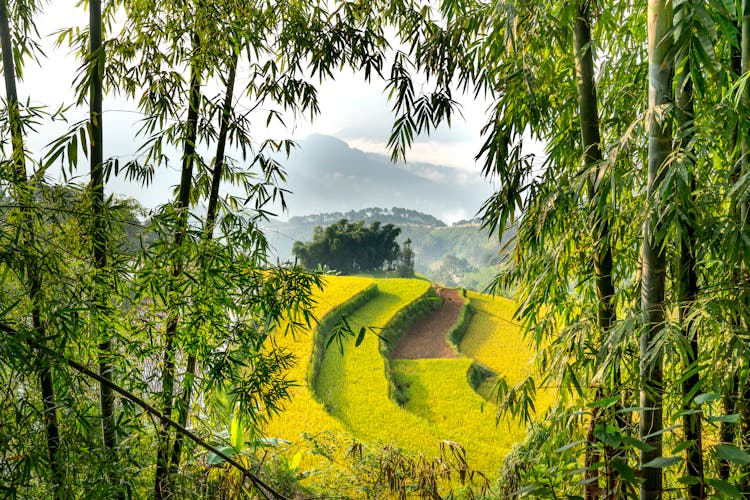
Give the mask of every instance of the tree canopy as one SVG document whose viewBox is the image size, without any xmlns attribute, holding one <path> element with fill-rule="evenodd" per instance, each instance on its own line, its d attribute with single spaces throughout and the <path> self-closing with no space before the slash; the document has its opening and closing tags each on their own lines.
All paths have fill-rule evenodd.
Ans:
<svg viewBox="0 0 750 500">
<path fill-rule="evenodd" d="M 342 219 L 324 228 L 319 226 L 315 228 L 312 241 L 307 243 L 296 241 L 293 247 L 293 253 L 302 265 L 309 269 L 321 266 L 347 274 L 380 270 L 398 260 L 400 249 L 396 239 L 402 230 L 392 224 L 386 224 L 381 227 L 380 222 L 374 222 L 366 227 L 364 221 L 352 223 L 346 219 Z"/>
<path fill-rule="evenodd" d="M 690 498 L 727 495 L 736 498 L 750 494 L 750 392 L 747 385 L 748 359 L 747 243 L 749 86 L 745 85 L 750 53 L 750 2 L 696 2 L 689 0 L 650 0 L 646 2 L 444 1 L 433 18 L 423 16 L 401 33 L 409 45 L 391 82 L 396 119 L 390 141 L 395 159 L 405 156 L 415 136 L 450 120 L 457 107 L 451 96 L 455 89 L 472 89 L 493 99 L 478 160 L 484 162 L 484 174 L 497 182 L 497 190 L 482 207 L 485 228 L 500 236 L 513 222 L 518 229 L 512 252 L 495 281 L 497 288 L 516 287 L 520 319 L 538 350 L 539 373 L 513 387 L 500 386 L 501 408 L 531 419 L 535 391 L 542 386 L 559 390 L 560 404 L 544 420 L 555 436 L 565 436 L 569 443 L 557 457 L 534 458 L 519 467 L 528 470 L 526 493 L 541 497 L 570 493 L 588 498 L 620 498 L 638 491 L 641 499 L 667 498 L 675 490 Z M 551 483 L 539 484 L 534 468 L 551 459 L 557 471 Z M 704 429 L 719 423 L 720 442 L 708 445 Z M 580 484 L 571 480 L 565 463 L 582 464 Z M 528 147 L 531 140 L 545 148 L 541 158 Z M 427 77 L 417 92 L 414 74 Z"/>
</svg>

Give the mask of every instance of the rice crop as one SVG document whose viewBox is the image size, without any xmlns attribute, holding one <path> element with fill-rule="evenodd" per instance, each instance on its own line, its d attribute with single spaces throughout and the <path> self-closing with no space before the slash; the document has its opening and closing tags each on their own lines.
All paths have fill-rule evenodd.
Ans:
<svg viewBox="0 0 750 500">
<path fill-rule="evenodd" d="M 392 360 L 392 367 L 394 375 L 408 398 L 404 408 L 428 421 L 438 435 L 449 436 L 465 448 L 471 465 L 490 476 L 494 474 L 514 443 L 522 441 L 525 435 L 525 426 L 517 421 L 506 417 L 497 422 L 495 407 L 471 389 L 467 380 L 467 372 L 473 361 L 467 358 L 452 359 Z"/>
<path fill-rule="evenodd" d="M 469 298 L 475 311 L 460 347 L 466 357 L 456 359 L 390 360 L 391 376 L 409 399 L 402 408 L 389 397 L 390 385 L 378 333 L 411 305 L 427 296 L 430 285 L 427 281 L 408 279 L 375 279 L 363 277 L 327 277 L 324 289 L 317 293 L 316 316 L 328 330 L 343 310 L 355 335 L 343 341 L 343 353 L 336 342 L 324 349 L 326 331 L 317 333 L 316 370 L 312 370 L 311 360 L 315 338 L 312 331 L 293 337 L 280 337 L 277 342 L 298 355 L 299 362 L 289 375 L 300 384 L 292 390 L 292 399 L 285 410 L 273 418 L 264 430 L 266 435 L 292 441 L 286 455 L 302 455 L 300 470 L 336 467 L 312 451 L 313 443 L 301 436 L 332 435 L 338 443 L 349 443 L 353 440 L 371 444 L 391 444 L 408 451 L 435 457 L 439 455 L 439 443 L 444 440 L 457 442 L 466 449 L 469 465 L 493 478 L 503 458 L 513 444 L 523 439 L 526 427 L 513 419 L 505 418 L 496 423 L 495 406 L 473 391 L 466 380 L 473 358 L 506 377 L 509 383 L 519 382 L 529 371 L 532 351 L 522 340 L 520 328 L 511 320 L 515 305 L 510 301 L 470 292 Z M 307 479 L 321 488 L 322 474 Z M 362 340 L 356 337 L 363 326 L 367 330 Z M 344 448 L 335 451 L 339 460 L 343 459 Z M 362 304 L 363 293 L 367 293 L 368 300 Z M 346 305 L 361 304 L 357 309 Z M 370 290 L 377 284 L 377 294 Z"/>
<path fill-rule="evenodd" d="M 278 336 L 276 343 L 290 350 L 297 357 L 298 362 L 289 372 L 289 379 L 296 381 L 298 386 L 290 388 L 291 400 L 280 414 L 274 416 L 263 429 L 265 435 L 286 440 L 292 442 L 292 449 L 306 449 L 309 444 L 302 438 L 303 434 L 314 435 L 324 431 L 337 435 L 348 434 L 344 426 L 335 418 L 331 416 L 319 402 L 315 401 L 307 383 L 308 374 L 314 343 L 315 325 L 309 330 L 300 332 L 296 335 Z M 323 289 L 316 292 L 315 299 L 317 304 L 314 310 L 315 317 L 322 322 L 327 315 L 373 285 L 373 279 L 358 277 L 326 277 Z M 304 469 L 316 466 L 320 461 L 306 452 L 300 466 Z"/>
<path fill-rule="evenodd" d="M 524 339 L 521 327 L 513 318 L 516 307 L 514 302 L 505 298 L 472 292 L 468 292 L 471 306 L 474 310 L 474 314 L 460 345 L 460 350 L 464 355 L 473 359 L 497 373 L 499 377 L 504 377 L 508 385 L 512 387 L 521 381 L 533 371 L 533 361 L 534 351 L 530 344 Z M 555 398 L 553 390 L 538 388 L 536 400 L 537 416 L 541 415 L 553 405 Z M 496 380 L 490 377 L 478 391 L 492 400 L 492 390 Z"/>
<path fill-rule="evenodd" d="M 316 391 L 330 413 L 338 419 L 361 441 L 391 443 L 398 447 L 420 452 L 430 456 L 437 456 L 439 449 L 439 440 L 449 438 L 435 432 L 426 420 L 400 407 L 389 398 L 389 385 L 384 368 L 384 360 L 380 354 L 378 337 L 370 331 L 356 348 L 352 339 L 345 343 L 343 354 L 338 349 L 327 349 L 316 385 Z M 355 332 L 363 326 L 377 331 L 382 328 L 403 308 L 426 293 L 431 285 L 424 281 L 404 279 L 376 280 L 380 294 L 348 318 Z"/>
</svg>

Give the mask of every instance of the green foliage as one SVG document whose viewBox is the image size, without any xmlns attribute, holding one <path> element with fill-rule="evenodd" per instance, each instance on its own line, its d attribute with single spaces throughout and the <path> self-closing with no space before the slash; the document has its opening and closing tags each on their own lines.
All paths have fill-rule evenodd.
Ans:
<svg viewBox="0 0 750 500">
<path fill-rule="evenodd" d="M 486 176 L 496 181 L 497 191 L 483 206 L 483 224 L 501 236 L 510 226 L 518 227 L 513 248 L 502 263 L 494 290 L 515 290 L 520 306 L 516 316 L 537 352 L 538 375 L 504 388 L 510 408 L 522 414 L 534 405 L 537 388 L 548 386 L 561 397 L 549 419 L 590 428 L 578 453 L 587 486 L 566 474 L 566 460 L 545 449 L 542 468 L 528 477 L 535 482 L 544 473 L 544 493 L 532 484 L 524 491 L 534 496 L 591 493 L 604 485 L 623 496 L 641 478 L 641 498 L 710 495 L 710 490 L 685 486 L 705 483 L 725 495 L 750 491 L 750 482 L 724 453 L 711 470 L 707 443 L 716 438 L 698 426 L 718 422 L 721 442 L 741 448 L 748 447 L 747 339 L 738 334 L 748 328 L 747 259 L 747 107 L 750 99 L 744 75 L 750 65 L 749 2 L 613 2 L 604 8 L 595 2 L 470 2 L 445 0 L 435 18 L 424 14 L 401 31 L 410 48 L 395 64 L 389 87 L 397 116 L 390 140 L 393 156 L 402 158 L 418 133 L 430 131 L 452 116 L 451 92 L 455 85 L 468 87 L 493 99 L 479 155 Z M 704 392 L 721 392 L 721 421 L 700 411 L 692 398 Z M 662 452 L 675 438 L 663 414 L 675 416 L 687 437 L 678 457 Z M 632 415 L 637 410 L 642 428 L 634 450 Z M 533 156 L 529 139 L 544 147 L 543 158 Z M 591 56 L 593 75 L 583 76 L 582 61 Z M 612 408 L 590 403 L 621 395 Z M 583 24 L 592 30 L 587 40 L 581 36 Z M 594 85 L 585 96 L 581 87 Z"/>
<path fill-rule="evenodd" d="M 290 237 L 280 237 L 275 245 L 280 260 L 292 260 L 292 247 L 290 239 L 306 241 L 312 238 L 315 227 L 333 224 L 345 216 L 352 220 L 364 220 L 366 225 L 375 222 L 397 224 L 402 231 L 398 240 L 402 246 L 406 240 L 411 240 L 414 253 L 414 267 L 416 272 L 424 274 L 435 281 L 447 284 L 453 283 L 478 291 L 485 291 L 495 279 L 501 258 L 511 248 L 515 227 L 508 228 L 499 247 L 496 238 L 488 235 L 481 227 L 481 220 L 464 221 L 448 226 L 429 215 L 421 213 L 395 218 L 391 215 L 411 210 L 395 208 L 390 209 L 372 208 L 342 213 L 330 213 L 291 218 L 286 222 L 271 220 L 268 225 L 270 230 Z M 447 255 L 452 255 L 459 259 L 463 259 L 470 265 L 457 274 L 451 276 L 437 273 Z M 505 289 L 500 292 L 507 293 Z"/>
<path fill-rule="evenodd" d="M 466 295 L 465 289 L 463 292 L 464 303 L 460 310 L 456 325 L 453 326 L 447 336 L 446 339 L 456 352 L 460 352 L 460 346 L 463 339 L 467 332 L 475 312 L 471 305 L 470 299 Z"/>
<path fill-rule="evenodd" d="M 544 426 L 536 425 L 531 427 L 523 443 L 516 444 L 508 455 L 504 459 L 497 484 L 499 493 L 503 498 L 518 496 L 529 496 L 535 498 L 557 498 L 576 491 L 573 480 L 573 476 L 576 472 L 577 464 L 574 458 L 562 449 L 559 436 Z"/>
<path fill-rule="evenodd" d="M 375 222 L 366 228 L 363 221 L 356 223 L 350 223 L 345 219 L 341 219 L 336 223 L 324 228 L 318 226 L 314 231 L 312 243 L 295 242 L 293 252 L 296 258 L 306 267 L 310 269 L 322 265 L 346 274 L 368 271 L 379 270 L 385 265 L 390 266 L 399 256 L 399 245 L 395 241 L 401 230 L 391 224 L 387 224 L 381 227 L 380 222 Z"/>
<path fill-rule="evenodd" d="M 478 271 L 466 259 L 449 254 L 444 257 L 438 267 L 432 273 L 435 280 L 449 287 L 460 286 L 463 282 L 463 277 L 467 274 Z"/>
<path fill-rule="evenodd" d="M 445 227 L 445 223 L 431 215 L 414 210 L 396 207 L 388 209 L 375 207 L 358 210 L 351 210 L 344 213 L 338 212 L 326 213 L 303 216 L 296 216 L 289 218 L 288 223 L 294 226 L 308 225 L 313 226 L 326 226 L 337 222 L 342 219 L 363 221 L 367 224 L 377 222 L 399 226 Z"/>
<path fill-rule="evenodd" d="M 405 278 L 411 278 L 415 277 L 414 266 L 414 252 L 412 249 L 412 241 L 408 238 L 403 244 L 403 248 L 399 251 L 399 255 L 396 273 L 398 277 Z"/>
<path fill-rule="evenodd" d="M 293 143 L 283 140 L 253 141 L 249 133 L 256 121 L 282 120 L 282 113 L 317 113 L 317 95 L 301 62 L 325 40 L 340 48 L 314 60 L 321 77 L 343 63 L 379 72 L 377 57 L 362 53 L 362 30 L 338 30 L 332 24 L 359 23 L 358 14 L 347 10 L 335 15 L 318 4 L 126 2 L 107 3 L 99 16 L 99 2 L 91 2 L 91 27 L 61 30 L 58 41 L 69 44 L 78 57 L 67 62 L 79 68 L 74 108 L 91 102 L 90 119 L 76 123 L 44 151 L 29 150 L 24 133 L 65 118 L 66 108 L 52 114 L 29 105 L 20 107 L 15 96 L 15 77 L 37 49 L 35 21 L 40 9 L 34 2 L 0 3 L 0 27 L 8 98 L 3 101 L 1 191 L 5 201 L 0 236 L 0 325 L 4 333 L 0 346 L 0 377 L 6 389 L 0 410 L 3 457 L 10 457 L 1 470 L 4 497 L 116 498 L 148 496 L 155 483 L 150 475 L 156 454 L 156 498 L 201 496 L 203 464 L 185 437 L 186 431 L 173 432 L 175 419 L 204 436 L 215 436 L 226 399 L 246 428 L 258 428 L 279 410 L 294 385 L 286 376 L 295 359 L 275 339 L 313 323 L 311 295 L 321 280 L 295 267 L 274 266 L 267 260 L 268 243 L 260 229 L 272 200 L 283 199 L 281 156 L 288 155 Z M 158 169 L 172 167 L 176 150 L 182 176 L 174 201 L 156 209 L 141 231 L 132 232 L 133 218 L 120 200 L 103 198 L 105 184 L 117 176 L 146 186 Z M 130 161 L 101 157 L 104 138 L 113 134 L 98 109 L 102 90 L 135 101 L 142 118 Z M 82 375 L 75 375 L 62 361 L 99 364 L 102 380 L 101 397 Z M 248 64 L 239 88 L 253 110 L 231 108 L 236 60 Z M 235 464 L 233 493 L 250 494 L 256 476 Z M 75 196 L 51 196 L 49 169 L 61 164 L 63 191 L 75 191 Z M 145 400 L 156 401 L 163 416 L 155 426 L 142 411 Z M 90 158 L 92 185 L 86 191 L 74 182 L 85 176 L 79 163 Z M 385 43 L 376 25 L 363 31 L 373 51 Z M 114 422 L 116 439 L 95 432 L 100 422 Z M 137 244 L 118 245 L 127 232 L 145 235 Z M 103 394 L 113 387 L 123 396 L 116 401 Z M 240 156 L 236 159 L 223 157 L 227 144 Z M 90 377 L 96 373 L 77 363 L 76 371 Z M 218 207 L 203 219 L 201 204 Z M 233 455 L 241 456 L 240 441 L 233 439 Z M 218 195 L 212 186 L 233 188 Z M 102 28 L 107 37 L 97 49 Z M 210 93 L 218 86 L 222 99 Z"/>
<path fill-rule="evenodd" d="M 8 201 L 0 233 L 0 376 L 6 396 L 0 402 L 3 494 L 19 497 L 114 497 L 147 495 L 153 484 L 146 474 L 158 449 L 156 497 L 201 495 L 192 483 L 203 475 L 202 465 L 192 458 L 182 464 L 178 438 L 163 419 L 156 432 L 131 396 L 110 405 L 88 382 L 57 361 L 68 358 L 99 365 L 102 373 L 134 394 L 158 401 L 164 416 L 190 420 L 200 434 L 214 436 L 215 396 L 226 395 L 248 426 L 263 426 L 293 389 L 285 375 L 293 357 L 274 341 L 285 331 L 305 330 L 314 319 L 311 293 L 321 282 L 298 268 L 271 266 L 260 226 L 273 199 L 284 201 L 282 158 L 294 145 L 284 140 L 252 141 L 253 125 L 320 111 L 315 84 L 346 65 L 370 79 L 383 74 L 396 117 L 389 143 L 395 157 L 403 157 L 419 133 L 429 133 L 454 116 L 456 88 L 492 99 L 479 158 L 497 190 L 483 205 L 483 226 L 496 235 L 515 233 L 511 252 L 502 255 L 494 290 L 516 290 L 519 307 L 516 316 L 537 353 L 537 374 L 507 373 L 506 351 L 485 349 L 491 308 L 471 298 L 477 311 L 461 345 L 501 375 L 498 386 L 502 406 L 528 419 L 551 390 L 558 399 L 549 416 L 553 444 L 568 426 L 584 445 L 559 451 L 543 445 L 508 469 L 522 491 L 538 496 L 579 495 L 586 481 L 630 494 L 636 477 L 644 477 L 643 497 L 660 497 L 670 489 L 703 482 L 721 495 L 749 494 L 750 476 L 745 473 L 750 423 L 748 344 L 748 131 L 750 32 L 747 22 L 750 3 L 669 1 L 593 3 L 444 0 L 431 7 L 409 2 L 158 2 L 137 0 L 107 3 L 101 17 L 106 39 L 99 50 L 97 13 L 89 29 L 64 29 L 58 38 L 79 52 L 75 107 L 99 100 L 97 88 L 134 100 L 143 116 L 132 161 L 99 158 L 98 112 L 75 124 L 44 151 L 30 151 L 25 134 L 65 116 L 18 101 L 15 85 L 29 59 L 40 57 L 34 24 L 41 7 L 34 2 L 0 2 L 0 30 L 6 87 L 1 132 L 0 193 Z M 335 349 L 326 352 L 318 382 L 333 391 L 332 411 L 364 435 L 366 417 L 351 408 L 387 408 L 394 428 L 418 427 L 421 420 L 388 402 L 385 376 L 370 382 L 384 391 L 368 400 L 355 373 L 382 364 L 370 326 L 385 327 L 416 291 L 401 283 L 383 283 L 377 298 L 358 310 L 363 318 L 347 319 L 353 338 L 330 336 L 343 347 L 360 344 L 342 359 Z M 102 198 L 103 184 L 115 176 L 148 185 L 157 169 L 173 166 L 172 150 L 179 155 L 182 176 L 175 201 L 159 208 L 147 224 L 151 242 L 126 249 L 110 244 L 127 231 L 117 200 Z M 349 272 L 378 267 L 397 256 L 395 227 L 369 227 L 390 236 L 368 240 L 365 225 L 340 222 L 343 238 L 319 236 L 345 253 L 331 265 L 312 252 L 299 260 Z M 49 195 L 50 168 L 62 163 L 63 184 L 77 193 L 73 209 Z M 699 434 L 680 440 L 677 428 L 693 431 L 696 422 L 719 425 L 720 442 L 708 454 Z M 250 109 L 224 109 L 238 59 L 246 65 L 238 92 L 251 101 Z M 582 98 L 580 64 L 585 54 L 593 58 L 595 91 Z M 118 442 L 114 447 L 93 429 L 110 418 L 107 408 L 115 408 Z M 74 184 L 85 156 L 92 160 L 93 185 L 84 190 Z M 416 263 L 435 245 L 425 237 L 403 234 L 414 239 Z M 215 221 L 197 215 L 206 200 L 219 204 Z M 212 187 L 223 182 L 242 193 L 215 198 Z M 580 47 L 583 14 L 590 16 L 591 38 Z M 240 159 L 219 159 L 227 143 L 240 153 Z M 665 455 L 660 447 L 673 443 L 686 458 Z M 498 253 L 475 256 L 486 265 L 496 265 Z M 241 475 L 230 491 L 250 494 Z M 632 413 L 637 410 L 643 429 L 635 439 Z M 540 157 L 528 152 L 531 140 L 545 149 Z M 700 465 L 703 456 L 717 462 L 717 472 Z M 585 138 L 593 122 L 598 129 L 594 145 Z M 720 404 L 695 395 L 721 393 Z M 388 31 L 402 50 L 389 52 Z M 603 321 L 601 312 L 611 306 L 613 322 Z M 680 421 L 665 427 L 662 414 Z M 603 297 L 602 279 L 614 285 Z M 684 461 L 688 479 L 677 477 Z M 450 252 L 478 267 L 468 255 Z M 646 5 L 657 15 L 647 22 Z"/>
</svg>

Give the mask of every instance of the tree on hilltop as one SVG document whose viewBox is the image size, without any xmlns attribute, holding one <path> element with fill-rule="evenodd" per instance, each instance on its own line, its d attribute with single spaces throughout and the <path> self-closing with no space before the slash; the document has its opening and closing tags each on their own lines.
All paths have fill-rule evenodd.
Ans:
<svg viewBox="0 0 750 500">
<path fill-rule="evenodd" d="M 402 230 L 392 224 L 382 225 L 378 222 L 373 222 L 367 228 L 363 220 L 352 224 L 346 219 L 341 219 L 336 223 L 324 228 L 319 226 L 315 228 L 312 242 L 306 243 L 295 241 L 293 248 L 293 253 L 298 261 L 308 269 L 312 269 L 319 265 L 326 266 L 345 274 L 350 274 L 358 272 L 380 270 L 387 264 L 397 260 L 400 249 L 396 239 Z"/>
<path fill-rule="evenodd" d="M 414 267 L 415 253 L 411 246 L 413 241 L 409 238 L 404 243 L 403 247 L 399 253 L 399 263 L 397 269 L 397 274 L 399 277 L 412 278 L 415 276 Z"/>
</svg>

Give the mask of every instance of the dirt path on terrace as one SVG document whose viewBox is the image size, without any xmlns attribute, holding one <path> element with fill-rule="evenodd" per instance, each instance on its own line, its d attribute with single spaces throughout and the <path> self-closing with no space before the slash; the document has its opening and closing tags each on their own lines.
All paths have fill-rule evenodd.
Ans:
<svg viewBox="0 0 750 500">
<path fill-rule="evenodd" d="M 463 304 L 463 300 L 459 291 L 455 289 L 436 288 L 437 293 L 444 299 L 443 305 L 415 324 L 401 338 L 392 351 L 392 358 L 397 359 L 453 358 L 457 358 L 456 354 L 446 341 L 446 336 L 455 324 Z"/>
</svg>

